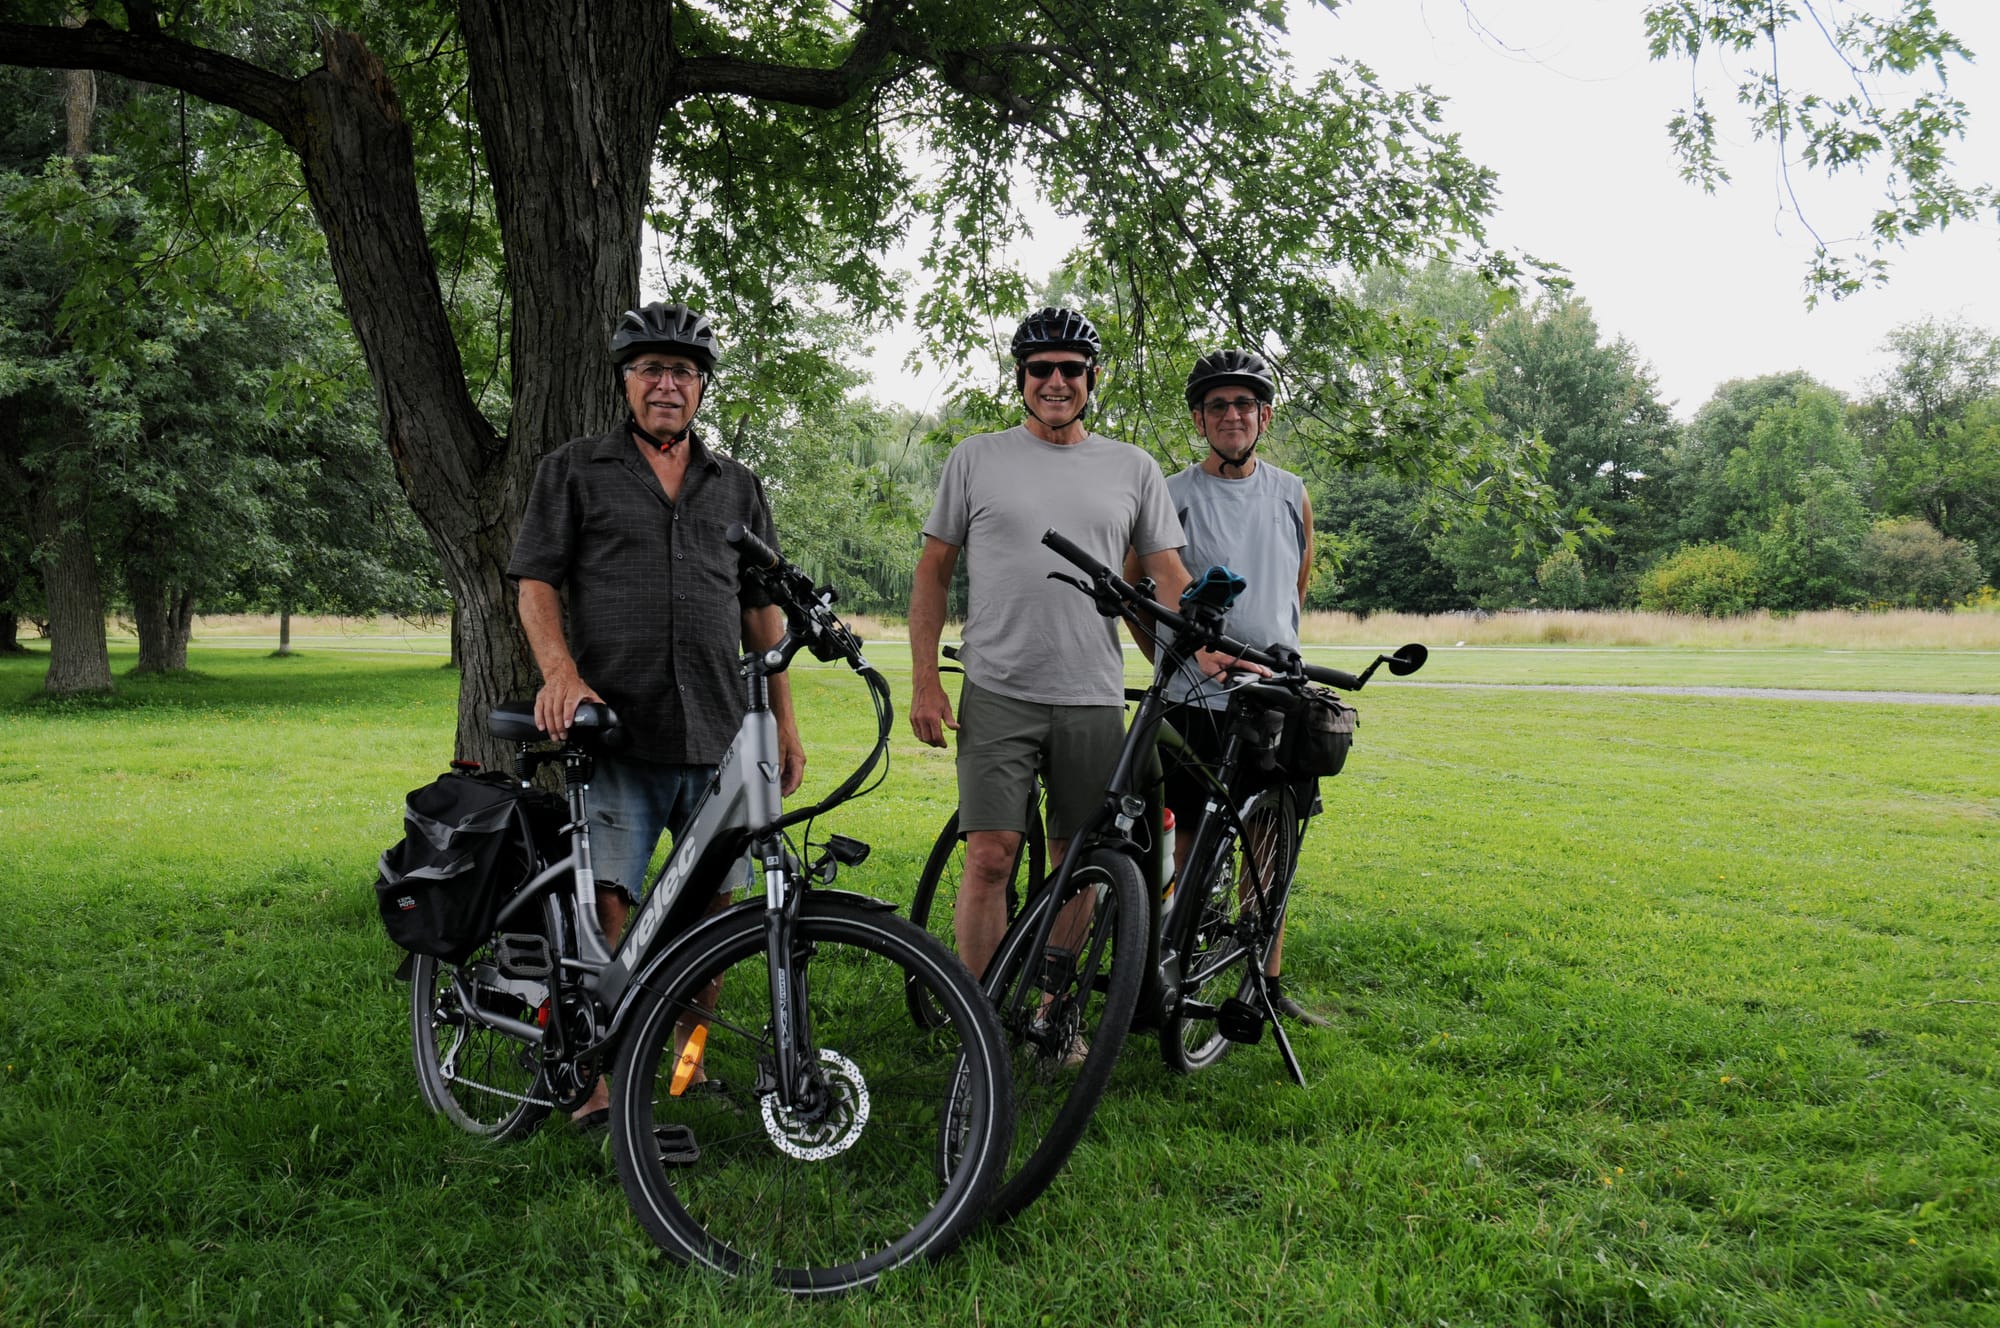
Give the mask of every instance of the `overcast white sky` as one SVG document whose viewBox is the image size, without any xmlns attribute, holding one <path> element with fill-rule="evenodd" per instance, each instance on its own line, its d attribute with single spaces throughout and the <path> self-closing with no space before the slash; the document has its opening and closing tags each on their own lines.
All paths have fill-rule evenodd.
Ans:
<svg viewBox="0 0 2000 1328">
<path fill-rule="evenodd" d="M 1690 88 L 1688 67 L 1647 61 L 1640 0 L 1470 0 L 1478 32 L 1460 0 L 1350 0 L 1336 14 L 1293 0 L 1291 29 L 1295 59 L 1306 70 L 1337 54 L 1365 61 L 1392 88 L 1426 83 L 1451 99 L 1445 117 L 1473 159 L 1498 171 L 1503 193 L 1489 241 L 1565 265 L 1607 338 L 1624 335 L 1656 371 L 1662 397 L 1685 419 L 1726 379 L 1801 368 L 1844 391 L 1858 392 L 1888 364 L 1878 348 L 1887 329 L 1916 317 L 1957 315 L 2000 329 L 2000 228 L 1958 226 L 1894 254 L 1890 285 L 1807 311 L 1801 285 L 1813 242 L 1781 191 L 1770 146 L 1751 142 L 1717 65 L 1710 69 L 1710 103 L 1724 118 L 1733 183 L 1712 197 L 1680 181 L 1663 126 Z M 1989 180 L 2000 177 L 2000 6 L 1992 0 L 1934 0 L 1938 16 L 1982 59 L 1961 70 L 1952 87 L 1974 110 L 1974 131 L 1955 156 L 1965 176 Z M 1865 223 L 1878 191 L 1829 186 L 1794 171 L 1810 220 L 1830 242 Z M 895 367 L 908 344 L 892 335 L 880 339 L 875 389 L 883 397 L 923 407 L 940 377 L 913 377 Z"/>
</svg>

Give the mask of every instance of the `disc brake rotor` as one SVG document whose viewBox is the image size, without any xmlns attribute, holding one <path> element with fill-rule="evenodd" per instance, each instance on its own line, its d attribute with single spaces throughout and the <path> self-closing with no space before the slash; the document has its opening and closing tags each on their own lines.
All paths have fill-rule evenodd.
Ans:
<svg viewBox="0 0 2000 1328">
<path fill-rule="evenodd" d="M 827 1110 L 815 1120 L 804 1121 L 779 1102 L 779 1094 L 772 1092 L 762 1099 L 762 1116 L 768 1136 L 779 1149 L 798 1160 L 825 1161 L 848 1150 L 859 1140 L 870 1114 L 870 1096 L 860 1068 L 851 1060 L 837 1052 L 822 1048 L 819 1053 L 820 1070 L 830 1100 Z"/>
</svg>

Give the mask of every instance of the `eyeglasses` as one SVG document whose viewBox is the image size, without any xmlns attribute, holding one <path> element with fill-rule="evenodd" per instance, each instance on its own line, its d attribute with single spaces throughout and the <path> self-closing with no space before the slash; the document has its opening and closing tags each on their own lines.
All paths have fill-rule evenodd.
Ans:
<svg viewBox="0 0 2000 1328">
<path fill-rule="evenodd" d="M 1046 360 L 1034 360 L 1025 363 L 1024 368 L 1028 376 L 1038 380 L 1045 379 L 1058 372 L 1065 380 L 1074 380 L 1084 376 L 1089 367 L 1088 361 L 1080 360 L 1052 361 Z"/>
<path fill-rule="evenodd" d="M 1218 399 L 1203 402 L 1202 409 L 1207 417 L 1213 420 L 1225 419 L 1232 411 L 1254 417 L 1262 403 L 1251 396 L 1226 400 Z"/>
<path fill-rule="evenodd" d="M 683 365 L 671 365 L 659 362 L 646 362 L 627 365 L 626 374 L 638 378 L 647 384 L 657 384 L 664 380 L 670 380 L 676 388 L 686 388 L 701 380 L 700 372 Z"/>
</svg>

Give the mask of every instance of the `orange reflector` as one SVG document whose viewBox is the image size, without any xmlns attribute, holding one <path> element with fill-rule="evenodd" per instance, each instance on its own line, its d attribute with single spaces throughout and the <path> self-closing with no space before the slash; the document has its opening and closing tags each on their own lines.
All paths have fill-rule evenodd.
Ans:
<svg viewBox="0 0 2000 1328">
<path fill-rule="evenodd" d="M 676 1065 L 669 1090 L 671 1096 L 681 1096 L 687 1088 L 700 1064 L 706 1039 L 707 1025 L 701 1024 L 692 1029 Z"/>
</svg>

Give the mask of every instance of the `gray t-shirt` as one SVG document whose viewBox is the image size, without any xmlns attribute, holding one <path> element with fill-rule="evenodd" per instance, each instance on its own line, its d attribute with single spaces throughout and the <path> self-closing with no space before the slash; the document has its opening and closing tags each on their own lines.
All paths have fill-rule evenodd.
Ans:
<svg viewBox="0 0 2000 1328">
<path fill-rule="evenodd" d="M 1195 465 L 1165 480 L 1186 538 L 1182 556 L 1190 575 L 1197 578 L 1211 565 L 1221 565 L 1243 577 L 1248 584 L 1228 614 L 1225 631 L 1231 636 L 1257 649 L 1275 643 L 1297 648 L 1300 618 L 1298 579 L 1306 545 L 1305 486 L 1299 477 L 1261 459 L 1250 475 L 1239 478 L 1216 477 Z M 1180 676 L 1170 682 L 1167 695 L 1174 700 L 1193 699 L 1218 708 L 1227 701 L 1212 685 L 1197 692 L 1190 677 Z"/>
<path fill-rule="evenodd" d="M 970 436 L 954 449 L 943 468 L 937 498 L 922 533 L 960 548 L 968 571 L 969 595 L 961 654 L 966 676 L 987 690 L 1020 700 L 1059 705 L 1123 705 L 1123 671 L 1116 619 L 1101 617 L 1092 601 L 1072 587 L 1047 579 L 1050 572 L 1078 573 L 1076 568 L 1040 542 L 1045 531 L 1055 529 L 1111 568 L 1121 569 L 1129 546 L 1142 556 L 1181 546 L 1182 534 L 1157 463 L 1141 449 L 1094 434 L 1071 446 L 1046 443 L 1020 425 L 1002 432 Z"/>
</svg>

